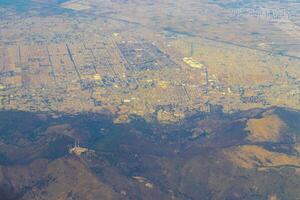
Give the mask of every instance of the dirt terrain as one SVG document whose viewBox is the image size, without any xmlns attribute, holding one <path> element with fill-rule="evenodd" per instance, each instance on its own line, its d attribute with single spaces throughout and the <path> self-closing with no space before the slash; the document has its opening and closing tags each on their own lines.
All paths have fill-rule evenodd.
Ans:
<svg viewBox="0 0 300 200">
<path fill-rule="evenodd" d="M 299 133 L 299 112 L 280 108 L 272 108 L 267 110 L 251 110 L 229 115 L 222 113 L 208 115 L 203 113 L 198 113 L 183 121 L 170 124 L 150 123 L 140 118 L 133 118 L 131 123 L 114 124 L 112 116 L 105 114 L 85 114 L 74 116 L 63 115 L 54 118 L 50 115 L 21 112 L 2 112 L 0 116 L 1 120 L 0 171 L 0 188 L 1 196 L 7 200 L 14 199 L 92 199 L 199 199 L 254 199 L 265 199 L 269 198 L 286 199 L 296 199 L 299 195 L 300 166 L 299 147 L 300 138 Z M 77 155 L 70 154 L 69 149 L 73 147 L 75 140 L 79 140 L 81 147 L 88 148 L 87 152 Z M 277 130 L 276 136 L 280 136 L 280 140 L 265 140 L 265 127 L 269 130 Z M 255 122 L 256 139 L 248 139 L 254 136 L 248 129 L 249 122 Z M 285 129 L 278 129 L 278 120 L 284 125 Z"/>
</svg>

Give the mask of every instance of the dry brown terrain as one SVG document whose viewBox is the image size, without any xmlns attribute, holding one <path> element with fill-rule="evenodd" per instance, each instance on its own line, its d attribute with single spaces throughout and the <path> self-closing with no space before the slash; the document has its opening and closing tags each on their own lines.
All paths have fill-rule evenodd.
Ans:
<svg viewBox="0 0 300 200">
<path fill-rule="evenodd" d="M 271 152 L 261 147 L 253 145 L 249 145 L 245 146 L 242 146 L 234 149 L 227 153 L 228 157 L 237 165 L 247 169 L 256 168 L 263 170 L 266 169 L 278 168 L 286 166 L 293 166 L 297 168 L 300 168 L 300 161 L 299 157 L 293 156 L 289 156 L 285 154 L 279 153 Z"/>
<path fill-rule="evenodd" d="M 265 114 L 262 118 L 258 119 L 251 119 L 247 121 L 247 126 L 246 130 L 250 131 L 250 135 L 249 135 L 248 139 L 252 141 L 256 141 L 260 142 L 267 141 L 278 142 L 280 139 L 281 133 L 284 129 L 287 126 L 280 119 L 278 116 L 271 114 Z"/>
</svg>

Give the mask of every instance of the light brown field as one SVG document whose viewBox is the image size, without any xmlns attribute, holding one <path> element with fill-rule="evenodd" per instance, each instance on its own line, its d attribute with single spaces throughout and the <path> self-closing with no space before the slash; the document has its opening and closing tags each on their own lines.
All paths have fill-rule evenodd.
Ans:
<svg viewBox="0 0 300 200">
<path fill-rule="evenodd" d="M 226 154 L 231 161 L 238 166 L 248 169 L 255 168 L 261 169 L 262 170 L 272 168 L 278 168 L 286 166 L 293 166 L 297 168 L 300 168 L 300 158 L 295 156 L 291 156 L 286 154 L 274 152 L 269 151 L 261 147 L 254 145 L 244 145 L 246 146 L 236 147 L 230 150 L 226 150 Z"/>
<path fill-rule="evenodd" d="M 249 134 L 248 139 L 251 141 L 259 141 L 257 142 L 270 141 L 277 142 L 280 138 L 280 134 L 281 130 L 285 127 L 285 125 L 277 115 L 271 114 L 272 115 L 267 115 L 262 118 L 258 119 L 251 119 L 247 121 L 247 126 L 246 130 L 250 131 L 250 136 Z"/>
</svg>

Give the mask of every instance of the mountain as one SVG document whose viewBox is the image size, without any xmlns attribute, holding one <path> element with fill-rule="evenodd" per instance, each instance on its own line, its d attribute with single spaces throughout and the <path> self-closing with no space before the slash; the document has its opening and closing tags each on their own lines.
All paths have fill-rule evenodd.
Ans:
<svg viewBox="0 0 300 200">
<path fill-rule="evenodd" d="M 4 111 L 0 113 L 1 123 L 0 127 L 1 139 L 0 151 L 1 159 L 0 188 L 1 196 L 8 200 L 13 199 L 50 199 L 189 199 L 295 199 L 299 198 L 300 170 L 300 115 L 298 111 L 280 108 L 256 109 L 229 114 L 208 114 L 198 113 L 182 121 L 171 124 L 163 124 L 156 122 L 147 122 L 140 118 L 132 116 L 132 123 L 114 124 L 112 116 L 107 114 L 95 114 L 89 113 L 73 116 L 69 115 L 53 116 L 42 113 L 38 114 L 23 112 Z M 80 155 L 70 154 L 69 149 L 73 147 L 75 139 L 80 141 L 80 147 L 89 149 Z"/>
</svg>

